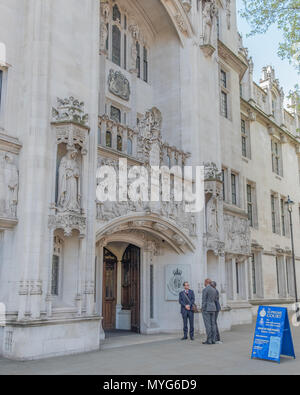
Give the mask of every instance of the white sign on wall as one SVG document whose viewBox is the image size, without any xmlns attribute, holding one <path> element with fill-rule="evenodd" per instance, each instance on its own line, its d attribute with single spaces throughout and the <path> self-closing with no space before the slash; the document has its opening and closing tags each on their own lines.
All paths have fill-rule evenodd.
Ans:
<svg viewBox="0 0 300 395">
<path fill-rule="evenodd" d="M 183 283 L 186 281 L 191 282 L 191 265 L 184 265 L 180 264 L 176 265 L 171 264 L 166 266 L 166 301 L 178 301 L 179 297 L 179 293 L 183 290 Z"/>
</svg>

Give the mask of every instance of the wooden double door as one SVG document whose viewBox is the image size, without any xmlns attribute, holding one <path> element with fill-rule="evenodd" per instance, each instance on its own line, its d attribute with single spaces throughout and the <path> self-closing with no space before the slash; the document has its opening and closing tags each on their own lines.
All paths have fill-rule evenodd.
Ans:
<svg viewBox="0 0 300 395">
<path fill-rule="evenodd" d="M 112 330 L 116 329 L 116 305 L 121 302 L 122 309 L 131 312 L 131 330 L 136 333 L 140 333 L 140 248 L 129 244 L 124 254 L 121 264 L 121 278 L 118 278 L 118 260 L 115 255 L 111 253 L 108 249 L 104 249 L 104 255 L 103 290 L 103 324 L 104 330 Z M 121 289 L 121 294 L 118 296 L 118 289 Z M 118 282 L 122 286 L 118 288 Z"/>
</svg>

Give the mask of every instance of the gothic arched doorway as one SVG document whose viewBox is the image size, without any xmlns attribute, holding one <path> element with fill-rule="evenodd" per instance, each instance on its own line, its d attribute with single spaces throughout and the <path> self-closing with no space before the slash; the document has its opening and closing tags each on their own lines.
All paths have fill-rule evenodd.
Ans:
<svg viewBox="0 0 300 395">
<path fill-rule="evenodd" d="M 109 331 L 117 329 L 131 331 L 138 333 L 140 332 L 140 274 L 141 270 L 140 265 L 141 257 L 140 248 L 133 245 L 128 245 L 121 257 L 116 250 L 116 246 L 112 245 L 104 249 L 103 274 L 103 326 L 104 330 Z M 110 251 L 115 251 L 115 254 Z"/>
</svg>

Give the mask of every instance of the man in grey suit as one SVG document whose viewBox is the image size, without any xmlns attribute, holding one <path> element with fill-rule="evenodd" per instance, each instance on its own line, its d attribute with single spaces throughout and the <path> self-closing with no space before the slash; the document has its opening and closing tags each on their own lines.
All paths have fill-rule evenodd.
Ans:
<svg viewBox="0 0 300 395">
<path fill-rule="evenodd" d="M 217 310 L 216 305 L 217 297 L 217 293 L 216 289 L 211 286 L 211 280 L 207 279 L 205 282 L 205 288 L 202 294 L 202 313 L 207 335 L 207 340 L 203 344 L 211 345 L 216 343 L 216 314 Z"/>
<path fill-rule="evenodd" d="M 222 309 L 220 303 L 220 296 L 219 292 L 217 288 L 217 283 L 214 281 L 212 281 L 211 286 L 216 289 L 217 294 L 216 307 L 217 311 L 216 312 L 216 343 L 218 344 L 222 344 L 220 336 L 220 334 L 218 326 L 218 318 L 220 313 Z"/>
</svg>

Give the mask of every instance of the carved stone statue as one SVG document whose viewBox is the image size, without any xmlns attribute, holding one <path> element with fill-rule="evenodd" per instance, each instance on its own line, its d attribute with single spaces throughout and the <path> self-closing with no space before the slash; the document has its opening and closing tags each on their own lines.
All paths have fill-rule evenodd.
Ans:
<svg viewBox="0 0 300 395">
<path fill-rule="evenodd" d="M 136 69 L 137 63 L 137 50 L 136 43 L 134 42 L 131 47 L 131 69 L 134 70 Z"/>
<path fill-rule="evenodd" d="M 109 73 L 108 82 L 108 87 L 110 92 L 126 101 L 129 101 L 130 97 L 130 84 L 128 80 L 121 72 L 111 69 Z"/>
<path fill-rule="evenodd" d="M 108 36 L 108 30 L 106 24 L 107 23 L 101 23 L 100 28 L 100 49 L 101 51 L 105 51 L 106 49 L 106 44 Z"/>
<path fill-rule="evenodd" d="M 18 171 L 17 167 L 14 163 L 13 157 L 9 154 L 5 154 L 3 161 L 2 171 L 0 171 L 0 207 L 1 211 L 9 218 L 15 218 L 17 214 L 18 193 L 19 179 Z"/>
<path fill-rule="evenodd" d="M 204 45 L 213 45 L 213 31 L 215 20 L 215 18 L 217 14 L 217 6 L 215 2 L 215 0 L 205 0 L 203 6 L 203 29 Z"/>
<path fill-rule="evenodd" d="M 218 231 L 219 231 L 218 218 L 217 199 L 213 197 L 208 201 L 207 206 L 207 232 L 211 235 L 217 235 Z"/>
<path fill-rule="evenodd" d="M 101 2 L 101 15 L 105 23 L 107 23 L 109 19 L 110 13 L 110 6 L 108 2 L 104 1 L 105 2 Z"/>
<path fill-rule="evenodd" d="M 59 211 L 67 211 L 80 212 L 81 205 L 80 180 L 80 169 L 78 163 L 76 159 L 77 155 L 77 150 L 73 148 L 68 148 L 68 152 L 62 159 L 59 168 L 59 175 L 58 198 L 58 207 Z"/>
</svg>

